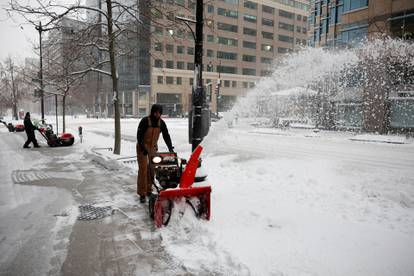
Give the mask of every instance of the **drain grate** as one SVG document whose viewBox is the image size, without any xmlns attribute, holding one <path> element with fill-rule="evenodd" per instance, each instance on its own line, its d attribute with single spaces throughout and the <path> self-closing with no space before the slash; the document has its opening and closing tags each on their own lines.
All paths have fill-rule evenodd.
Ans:
<svg viewBox="0 0 414 276">
<path fill-rule="evenodd" d="M 113 211 L 111 206 L 97 207 L 89 204 L 87 205 L 83 205 L 79 206 L 79 211 L 80 213 L 77 219 L 80 220 L 91 220 L 103 218 L 112 215 Z"/>
</svg>

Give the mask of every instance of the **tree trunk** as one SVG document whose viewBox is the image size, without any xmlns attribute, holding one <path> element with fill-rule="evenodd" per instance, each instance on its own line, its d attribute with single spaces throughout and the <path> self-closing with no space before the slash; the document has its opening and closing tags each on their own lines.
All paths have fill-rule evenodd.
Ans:
<svg viewBox="0 0 414 276">
<path fill-rule="evenodd" d="M 66 93 L 65 93 L 62 98 L 62 133 L 65 133 L 65 129 L 66 125 L 65 118 L 66 100 Z"/>
<path fill-rule="evenodd" d="M 118 102 L 118 76 L 116 68 L 115 53 L 115 44 L 114 46 L 115 36 L 113 30 L 112 6 L 112 0 L 106 0 L 107 7 L 108 23 L 108 29 L 107 29 L 109 41 L 109 45 L 108 45 L 110 61 L 111 68 L 111 72 L 113 88 L 114 119 L 115 136 L 114 147 L 113 153 L 119 155 L 121 147 L 121 134 L 120 127 L 121 129 L 120 120 L 120 112 Z"/>
<path fill-rule="evenodd" d="M 14 70 L 11 59 L 10 60 L 10 70 L 12 85 L 12 106 L 13 116 L 15 120 L 18 120 L 17 107 L 17 99 L 16 86 L 14 78 Z"/>
<path fill-rule="evenodd" d="M 13 118 L 16 120 L 20 119 L 18 118 L 17 107 L 16 101 L 14 98 L 13 100 L 12 106 Z"/>
</svg>

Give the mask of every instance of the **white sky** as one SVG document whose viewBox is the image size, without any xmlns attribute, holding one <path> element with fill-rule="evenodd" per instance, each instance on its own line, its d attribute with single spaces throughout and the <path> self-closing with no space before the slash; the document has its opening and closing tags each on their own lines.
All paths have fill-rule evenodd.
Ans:
<svg viewBox="0 0 414 276">
<path fill-rule="evenodd" d="M 4 8 L 8 6 L 8 0 L 0 0 L 0 60 L 4 60 L 8 55 L 10 55 L 15 58 L 18 63 L 23 63 L 26 57 L 35 57 L 36 55 L 33 49 L 33 43 L 38 44 L 38 34 L 34 27 L 25 23 L 23 18 L 17 15 L 14 15 L 13 18 L 10 18 Z"/>
</svg>

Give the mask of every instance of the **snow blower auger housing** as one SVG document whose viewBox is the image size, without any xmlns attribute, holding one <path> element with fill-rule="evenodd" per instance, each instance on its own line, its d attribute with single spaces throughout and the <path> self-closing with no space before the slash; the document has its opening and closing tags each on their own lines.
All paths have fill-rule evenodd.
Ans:
<svg viewBox="0 0 414 276">
<path fill-rule="evenodd" d="M 74 143 L 74 136 L 70 133 L 63 133 L 59 136 L 56 135 L 53 131 L 53 129 L 51 125 L 47 125 L 43 126 L 38 128 L 38 129 L 41 135 L 46 139 L 47 143 L 50 147 L 69 146 L 73 145 Z"/>
<path fill-rule="evenodd" d="M 210 220 L 210 202 L 211 186 L 193 187 L 196 171 L 198 167 L 200 155 L 203 147 L 199 145 L 192 154 L 188 162 L 184 159 L 179 158 L 176 153 L 157 153 L 151 160 L 151 164 L 155 171 L 155 177 L 158 183 L 154 182 L 156 190 L 156 194 L 152 194 L 149 199 L 149 212 L 151 217 L 154 221 L 156 227 L 166 226 L 169 222 L 175 201 L 180 201 L 184 199 L 186 203 L 191 207 L 197 217 Z"/>
</svg>

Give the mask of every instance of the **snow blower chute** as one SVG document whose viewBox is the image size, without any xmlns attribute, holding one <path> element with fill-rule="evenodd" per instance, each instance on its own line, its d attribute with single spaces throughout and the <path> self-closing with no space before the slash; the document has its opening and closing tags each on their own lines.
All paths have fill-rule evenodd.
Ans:
<svg viewBox="0 0 414 276">
<path fill-rule="evenodd" d="M 192 209 L 197 217 L 210 220 L 210 202 L 211 186 L 193 187 L 196 172 L 199 162 L 199 157 L 203 148 L 199 144 L 192 154 L 188 162 L 184 159 L 179 159 L 176 153 L 158 153 L 152 157 L 151 164 L 155 172 L 155 177 L 159 184 L 154 183 L 157 193 L 150 196 L 149 201 L 149 212 L 151 217 L 154 221 L 156 227 L 162 227 L 168 224 L 171 216 L 174 203 L 183 199 Z M 183 171 L 183 165 L 185 165 L 185 169 Z"/>
</svg>

